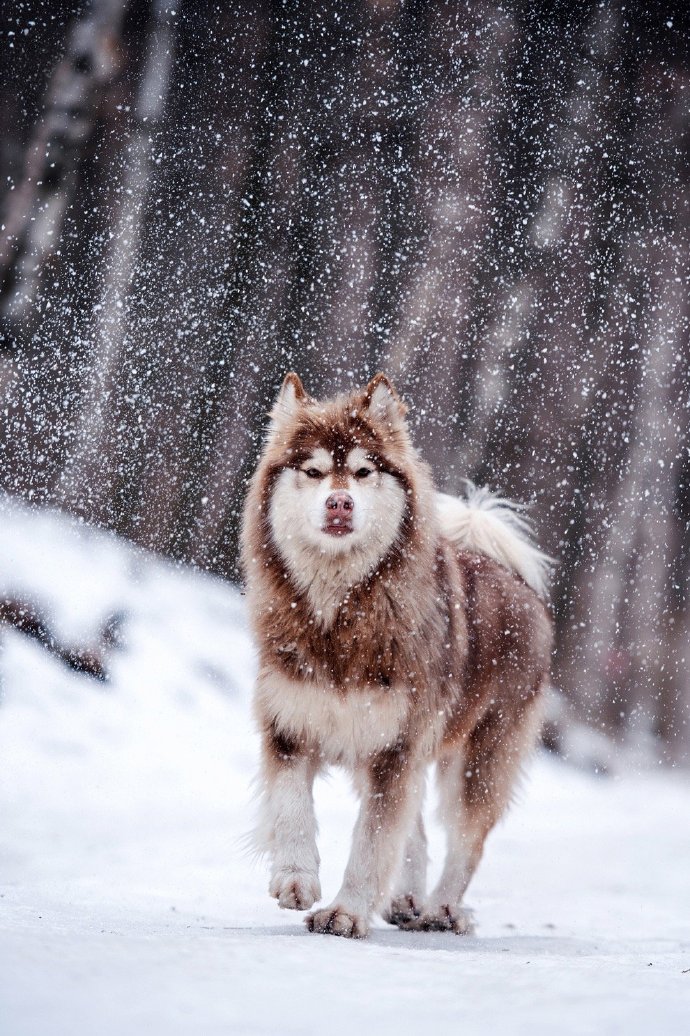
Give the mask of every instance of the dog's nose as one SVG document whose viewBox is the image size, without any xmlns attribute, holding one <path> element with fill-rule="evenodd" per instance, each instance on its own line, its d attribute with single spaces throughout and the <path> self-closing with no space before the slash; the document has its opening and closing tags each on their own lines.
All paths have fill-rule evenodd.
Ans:
<svg viewBox="0 0 690 1036">
<path fill-rule="evenodd" d="M 347 492 L 343 490 L 337 490 L 329 495 L 326 501 L 326 508 L 328 512 L 329 521 L 338 518 L 348 518 L 351 514 L 354 508 L 354 501 L 351 495 Z"/>
</svg>

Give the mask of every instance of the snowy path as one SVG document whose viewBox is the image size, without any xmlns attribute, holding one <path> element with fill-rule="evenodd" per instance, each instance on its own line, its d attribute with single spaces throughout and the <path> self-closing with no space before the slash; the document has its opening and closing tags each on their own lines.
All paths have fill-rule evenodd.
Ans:
<svg viewBox="0 0 690 1036">
<path fill-rule="evenodd" d="M 470 896 L 480 927 L 476 938 L 400 933 L 381 924 L 363 944 L 307 934 L 298 915 L 280 911 L 267 896 L 265 870 L 242 854 L 240 839 L 251 822 L 250 782 L 256 751 L 246 706 L 252 659 L 237 596 L 214 580 L 181 574 L 125 550 L 108 538 L 86 537 L 70 526 L 13 513 L 5 517 L 0 562 L 15 584 L 52 600 L 67 634 L 93 629 L 109 606 L 127 609 L 127 643 L 107 689 L 66 671 L 16 634 L 6 634 L 2 660 L 3 700 L 0 706 L 0 1032 L 9 1036 L 58 1034 L 391 1033 L 685 1033 L 690 1029 L 690 781 L 667 773 L 617 779 L 587 777 L 548 759 L 537 760 L 519 803 L 493 837 Z M 354 807 L 345 779 L 337 774 L 317 788 L 325 896 L 334 893 L 347 852 Z M 440 841 L 434 830 L 432 853 L 438 863 Z"/>
</svg>

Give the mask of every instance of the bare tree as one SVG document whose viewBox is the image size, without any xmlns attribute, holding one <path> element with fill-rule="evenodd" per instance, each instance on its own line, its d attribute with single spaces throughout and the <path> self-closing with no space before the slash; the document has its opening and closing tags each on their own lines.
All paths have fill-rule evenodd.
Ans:
<svg viewBox="0 0 690 1036">
<path fill-rule="evenodd" d="M 64 56 L 57 66 L 50 83 L 43 116 L 37 123 L 35 134 L 27 149 L 24 175 L 18 189 L 9 196 L 4 225 L 0 234 L 0 316 L 3 335 L 13 340 L 15 327 L 35 318 L 36 307 L 41 308 L 40 287 L 47 278 L 51 260 L 58 254 L 64 217 L 77 189 L 76 171 L 85 148 L 89 143 L 106 87 L 118 66 L 118 40 L 128 0 L 95 0 L 84 17 L 75 21 L 66 43 Z"/>
<path fill-rule="evenodd" d="M 109 502 L 118 491 L 118 482 L 127 475 L 118 468 L 117 443 L 112 434 L 112 426 L 118 420 L 117 399 L 125 359 L 124 342 L 128 332 L 128 298 L 139 256 L 144 210 L 155 165 L 154 142 L 164 111 L 173 59 L 174 41 L 172 23 L 165 0 L 154 0 L 148 30 L 148 38 L 140 81 L 132 115 L 132 126 L 125 152 L 123 183 L 112 215 L 113 223 L 105 259 L 101 298 L 96 307 L 94 343 L 83 373 L 86 383 L 72 449 L 60 479 L 61 502 L 76 509 L 87 509 L 93 520 L 105 521 L 110 515 Z"/>
</svg>

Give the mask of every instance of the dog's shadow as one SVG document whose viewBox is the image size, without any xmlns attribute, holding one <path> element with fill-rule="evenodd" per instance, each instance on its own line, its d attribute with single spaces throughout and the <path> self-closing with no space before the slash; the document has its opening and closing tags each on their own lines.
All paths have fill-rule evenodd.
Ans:
<svg viewBox="0 0 690 1036">
<path fill-rule="evenodd" d="M 439 951 L 463 954 L 516 954 L 534 956 L 587 956 L 598 952 L 596 945 L 585 940 L 555 935 L 512 935 L 484 937 L 475 935 L 460 936 L 447 932 L 410 932 L 376 927 L 371 929 L 365 943 L 370 946 L 375 946 L 398 951 Z M 323 946 L 323 941 L 343 943 L 348 942 L 328 935 L 315 935 L 300 925 L 277 925 L 261 927 L 224 927 L 223 931 L 238 933 L 250 938 L 304 938 Z"/>
</svg>

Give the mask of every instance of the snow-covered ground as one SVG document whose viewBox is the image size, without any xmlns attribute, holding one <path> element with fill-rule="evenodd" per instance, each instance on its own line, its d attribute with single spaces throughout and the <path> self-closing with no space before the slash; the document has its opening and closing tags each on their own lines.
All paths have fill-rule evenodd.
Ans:
<svg viewBox="0 0 690 1036">
<path fill-rule="evenodd" d="M 690 780 L 665 772 L 596 779 L 544 757 L 535 761 L 519 803 L 492 837 L 470 896 L 478 921 L 477 937 L 403 933 L 380 924 L 363 944 L 307 934 L 300 915 L 280 911 L 266 894 L 266 870 L 243 853 L 242 837 L 252 822 L 251 781 L 257 753 L 248 704 L 254 661 L 239 594 L 216 579 L 177 569 L 67 520 L 0 501 L 0 592 L 31 596 L 52 612 L 55 629 L 65 641 L 93 639 L 106 616 L 121 612 L 124 643 L 113 655 L 111 682 L 105 685 L 70 672 L 20 633 L 2 631 L 0 730 L 0 1031 L 8 1036 L 216 1033 L 515 1033 L 678 1034 L 690 1031 Z M 318 787 L 324 896 L 335 892 L 347 852 L 355 807 L 343 776 L 336 774 Z M 434 828 L 432 849 L 437 862 L 442 844 Z"/>
</svg>

